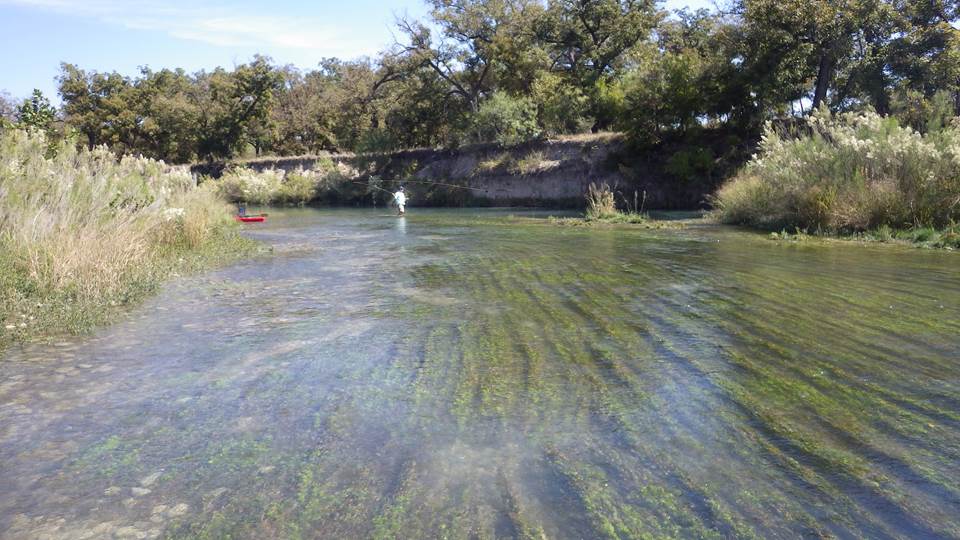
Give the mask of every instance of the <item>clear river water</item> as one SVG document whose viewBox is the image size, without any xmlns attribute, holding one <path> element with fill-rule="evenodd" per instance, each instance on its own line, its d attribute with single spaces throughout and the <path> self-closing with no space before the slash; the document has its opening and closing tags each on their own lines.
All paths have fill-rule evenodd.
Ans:
<svg viewBox="0 0 960 540">
<path fill-rule="evenodd" d="M 64 538 L 960 538 L 960 254 L 897 247 L 784 243 L 727 228 L 700 226 L 661 230 L 563 227 L 498 211 L 414 210 L 401 220 L 382 210 L 277 210 L 266 224 L 248 226 L 249 235 L 274 247 L 272 254 L 170 283 L 160 294 L 93 335 L 9 348 L 0 361 L 0 538 Z"/>
</svg>

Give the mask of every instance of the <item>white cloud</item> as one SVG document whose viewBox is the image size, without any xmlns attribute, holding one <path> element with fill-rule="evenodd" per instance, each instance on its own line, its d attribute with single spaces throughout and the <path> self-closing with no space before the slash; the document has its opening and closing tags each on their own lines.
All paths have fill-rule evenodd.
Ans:
<svg viewBox="0 0 960 540">
<path fill-rule="evenodd" d="M 176 38 L 197 41 L 223 47 L 275 48 L 315 53 L 327 56 L 354 56 L 374 53 L 369 43 L 353 39 L 342 30 L 313 17 L 291 17 L 265 13 L 239 12 L 237 8 L 222 4 L 202 6 L 171 2 L 104 0 L 0 0 L 0 5 L 10 5 L 45 10 L 67 15 L 90 18 L 132 29 L 162 32 Z"/>
</svg>

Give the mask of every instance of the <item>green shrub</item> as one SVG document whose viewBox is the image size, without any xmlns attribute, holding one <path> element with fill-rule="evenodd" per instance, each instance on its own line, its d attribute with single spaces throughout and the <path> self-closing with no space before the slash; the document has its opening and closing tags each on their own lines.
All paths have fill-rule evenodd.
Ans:
<svg viewBox="0 0 960 540">
<path fill-rule="evenodd" d="M 254 204 L 270 204 L 278 199 L 284 176 L 283 170 L 270 169 L 258 172 L 246 167 L 232 167 L 223 174 L 218 182 L 221 193 L 231 202 L 244 202 Z"/>
<path fill-rule="evenodd" d="M 954 115 L 954 96 L 948 91 L 942 90 L 928 98 L 923 93 L 913 90 L 901 89 L 894 93 L 891 102 L 891 112 L 903 124 L 923 133 L 935 132 L 948 126 Z"/>
<path fill-rule="evenodd" d="M 478 141 L 495 141 L 507 147 L 538 138 L 541 134 L 537 122 L 537 107 L 530 98 L 514 97 L 507 93 L 498 91 L 483 103 L 472 118 L 471 127 L 474 138 Z"/>
<path fill-rule="evenodd" d="M 244 167 L 230 167 L 217 182 L 219 192 L 229 201 L 262 205 L 275 204 L 303 205 L 335 189 L 350 178 L 328 157 L 318 158 L 310 170 L 298 169 L 289 173 L 278 169 L 269 169 L 257 171 Z"/>
<path fill-rule="evenodd" d="M 511 168 L 513 161 L 512 155 L 508 152 L 501 152 L 489 156 L 479 161 L 477 167 L 477 172 L 487 172 L 494 171 L 498 169 L 507 169 Z"/>
<path fill-rule="evenodd" d="M 356 144 L 354 149 L 357 154 L 375 153 L 382 153 L 391 151 L 400 146 L 393 133 L 385 129 L 380 129 L 366 131 L 361 135 Z"/>
<path fill-rule="evenodd" d="M 760 151 L 740 173 L 720 189 L 714 199 L 717 216 L 724 222 L 745 224 L 770 230 L 802 228 L 814 231 L 833 232 L 864 231 L 886 225 L 896 229 L 919 226 L 941 228 L 960 219 L 960 129 L 956 125 L 923 135 L 908 127 L 902 127 L 895 118 L 881 116 L 871 112 L 835 116 L 819 111 L 809 121 L 807 133 L 798 137 L 785 137 L 768 126 L 762 139 Z"/>
<path fill-rule="evenodd" d="M 317 184 L 316 180 L 301 171 L 286 174 L 280 185 L 277 193 L 275 199 L 277 203 L 302 205 L 314 199 L 316 195 L 317 188 Z"/>
<path fill-rule="evenodd" d="M 580 88 L 554 73 L 544 71 L 539 74 L 532 84 L 530 95 L 538 110 L 539 123 L 547 133 L 554 135 L 566 133 L 575 133 L 583 130 L 589 106 L 589 100 Z"/>
<path fill-rule="evenodd" d="M 714 154 L 709 148 L 695 147 L 677 151 L 668 158 L 665 165 L 665 171 L 682 183 L 692 183 L 705 177 L 709 178 L 714 168 Z"/>
</svg>

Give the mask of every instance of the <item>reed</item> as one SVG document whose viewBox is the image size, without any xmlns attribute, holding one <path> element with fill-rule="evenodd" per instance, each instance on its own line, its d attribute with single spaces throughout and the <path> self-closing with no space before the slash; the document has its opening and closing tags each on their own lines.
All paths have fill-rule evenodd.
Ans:
<svg viewBox="0 0 960 540">
<path fill-rule="evenodd" d="M 591 182 L 588 187 L 586 198 L 587 203 L 586 214 L 587 219 L 600 219 L 611 218 L 615 216 L 619 213 L 615 204 L 614 194 L 609 185 L 605 183 L 597 184 Z"/>
</svg>

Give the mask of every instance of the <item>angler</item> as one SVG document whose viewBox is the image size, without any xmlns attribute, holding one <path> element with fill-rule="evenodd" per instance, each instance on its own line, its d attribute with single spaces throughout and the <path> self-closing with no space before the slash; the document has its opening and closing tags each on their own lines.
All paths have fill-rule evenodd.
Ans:
<svg viewBox="0 0 960 540">
<path fill-rule="evenodd" d="M 400 186 L 398 190 L 393 194 L 395 203 L 396 203 L 398 210 L 398 216 L 402 216 L 405 215 L 405 211 L 406 197 L 403 186 Z"/>
</svg>

